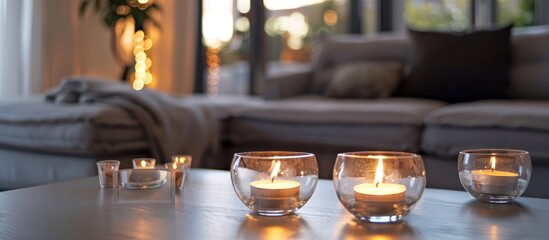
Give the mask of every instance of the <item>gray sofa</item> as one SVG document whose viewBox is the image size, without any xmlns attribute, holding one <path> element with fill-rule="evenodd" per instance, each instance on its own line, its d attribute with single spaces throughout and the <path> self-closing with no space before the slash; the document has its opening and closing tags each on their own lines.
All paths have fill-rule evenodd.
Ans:
<svg viewBox="0 0 549 240">
<path fill-rule="evenodd" d="M 455 189 L 462 190 L 457 173 L 457 155 L 460 150 L 475 148 L 511 148 L 527 150 L 532 154 L 533 176 L 525 195 L 529 196 L 549 198 L 549 141 L 549 49 L 544 46 L 549 40 L 549 30 L 543 29 L 528 33 L 517 33 L 513 38 L 514 61 L 511 76 L 513 93 L 517 100 L 487 100 L 449 105 L 439 100 L 395 97 L 372 99 L 337 99 L 325 97 L 310 87 L 314 78 L 329 79 L 334 68 L 343 64 L 364 60 L 396 60 L 408 62 L 412 53 L 409 41 L 404 36 L 382 36 L 371 38 L 344 36 L 329 37 L 318 43 L 310 66 L 290 74 L 280 72 L 271 74 L 264 87 L 263 99 L 243 98 L 226 101 L 222 98 L 210 103 L 201 100 L 201 107 L 212 109 L 219 114 L 222 148 L 193 163 L 195 167 L 228 169 L 234 152 L 258 150 L 289 150 L 314 152 L 318 159 L 321 177 L 330 179 L 336 153 L 365 150 L 384 150 L 412 152 L 422 154 L 426 167 L 429 187 Z M 9 189 L 95 175 L 95 161 L 102 159 L 122 159 L 126 167 L 132 157 L 150 155 L 150 149 L 142 128 L 131 115 L 111 106 L 100 105 L 70 106 L 45 104 L 40 118 L 33 117 L 34 112 L 25 111 L 24 102 L 19 101 L 12 103 L 1 102 L 0 111 L 18 109 L 20 120 L 0 116 L 0 189 Z M 60 129 L 61 135 L 52 135 L 47 129 Z"/>
<path fill-rule="evenodd" d="M 549 41 L 549 32 L 546 27 L 531 29 L 527 32 L 515 32 L 512 38 L 513 62 L 511 73 L 511 91 L 514 99 L 500 100 L 486 100 L 454 104 L 448 104 L 435 100 L 411 98 L 345 99 L 326 98 L 312 87 L 327 76 L 333 76 L 333 70 L 339 66 L 358 61 L 380 61 L 395 60 L 407 62 L 411 59 L 412 47 L 406 36 L 380 36 L 373 38 L 349 36 L 333 36 L 319 41 L 314 50 L 315 54 L 309 68 L 290 74 L 279 74 L 270 78 L 266 85 L 265 98 L 273 100 L 265 103 L 262 108 L 246 110 L 226 121 L 226 137 L 227 155 L 239 151 L 274 149 L 285 149 L 314 152 L 319 160 L 321 177 L 330 178 L 333 165 L 337 152 L 365 150 L 387 150 L 412 152 L 422 154 L 426 164 L 429 187 L 463 190 L 457 175 L 457 158 L 460 150 L 480 148 L 509 148 L 529 151 L 533 162 L 533 176 L 525 195 L 549 198 L 549 136 L 549 49 L 545 46 Z M 227 167 L 227 161 L 213 167 Z"/>
</svg>

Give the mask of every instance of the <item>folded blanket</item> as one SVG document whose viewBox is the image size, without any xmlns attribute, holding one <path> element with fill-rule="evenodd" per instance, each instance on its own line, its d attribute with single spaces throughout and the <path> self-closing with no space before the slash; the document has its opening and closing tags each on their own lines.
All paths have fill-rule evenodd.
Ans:
<svg viewBox="0 0 549 240">
<path fill-rule="evenodd" d="M 139 91 L 133 90 L 129 85 L 110 81 L 81 77 L 65 79 L 59 87 L 47 93 L 46 100 L 58 103 L 90 104 L 97 103 L 110 104 L 122 108 L 141 123 L 147 135 L 152 155 L 160 162 L 165 162 L 170 160 L 171 155 L 184 153 L 194 155 L 193 163 L 198 165 L 203 155 L 208 148 L 215 147 L 218 141 L 217 137 L 219 128 L 216 124 L 219 122 L 208 108 L 200 108 L 194 104 L 189 104 L 183 101 L 156 91 L 144 89 Z"/>
</svg>

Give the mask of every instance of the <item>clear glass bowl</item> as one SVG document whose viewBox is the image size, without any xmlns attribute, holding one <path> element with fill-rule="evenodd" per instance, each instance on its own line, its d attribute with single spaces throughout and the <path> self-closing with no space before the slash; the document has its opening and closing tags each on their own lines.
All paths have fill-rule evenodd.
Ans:
<svg viewBox="0 0 549 240">
<path fill-rule="evenodd" d="M 277 151 L 268 151 L 264 152 L 253 152 L 235 153 L 230 169 L 232 184 L 234 189 L 240 200 L 251 210 L 256 214 L 268 216 L 279 216 L 289 214 L 301 208 L 310 198 L 314 192 L 318 179 L 318 167 L 315 155 L 310 153 Z"/>
<path fill-rule="evenodd" d="M 425 188 L 426 182 L 425 170 L 422 158 L 418 155 L 404 152 L 372 151 L 364 152 L 339 153 L 333 170 L 333 181 L 335 190 L 340 201 L 347 210 L 358 219 L 371 222 L 398 222 L 409 212 L 421 197 Z"/>
<path fill-rule="evenodd" d="M 459 152 L 458 167 L 459 177 L 463 186 L 472 196 L 481 201 L 493 203 L 509 203 L 522 194 L 527 188 L 532 172 L 531 160 L 528 152 L 520 150 L 504 149 L 474 149 Z"/>
<path fill-rule="evenodd" d="M 125 169 L 119 171 L 120 183 L 121 187 L 127 189 L 152 189 L 160 187 L 168 180 L 167 175 L 168 171 L 164 170 L 156 169 Z"/>
</svg>

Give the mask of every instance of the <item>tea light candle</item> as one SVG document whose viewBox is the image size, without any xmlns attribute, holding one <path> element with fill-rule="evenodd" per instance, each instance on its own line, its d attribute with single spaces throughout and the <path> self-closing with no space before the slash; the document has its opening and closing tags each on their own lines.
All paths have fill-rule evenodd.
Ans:
<svg viewBox="0 0 549 240">
<path fill-rule="evenodd" d="M 365 183 L 357 185 L 353 188 L 354 192 L 355 200 L 360 202 L 375 203 L 391 203 L 400 202 L 404 201 L 406 188 L 404 185 L 400 184 L 382 183 L 383 175 L 383 158 L 379 157 L 378 163 L 374 179 L 374 183 Z"/>
<path fill-rule="evenodd" d="M 138 158 L 132 160 L 134 169 L 154 169 L 156 160 L 152 158 Z"/>
<path fill-rule="evenodd" d="M 108 166 L 103 166 L 103 174 L 105 174 L 105 188 L 111 188 L 114 186 L 113 181 L 113 173 L 115 168 L 114 166 L 106 165 Z"/>
<path fill-rule="evenodd" d="M 290 180 L 279 180 L 275 179 L 280 169 L 280 161 L 276 161 L 271 175 L 271 179 L 254 181 L 250 183 L 251 189 L 251 196 L 256 199 L 256 205 L 262 208 L 277 209 L 291 209 L 294 203 L 299 200 L 300 184 L 299 182 Z"/>
<path fill-rule="evenodd" d="M 114 174 L 118 171 L 118 170 L 120 162 L 117 160 L 103 160 L 97 162 L 99 179 L 100 181 L 100 186 L 104 188 L 111 188 L 115 187 L 116 184 L 117 186 L 117 182 L 115 182 L 117 175 Z"/>
<path fill-rule="evenodd" d="M 178 164 L 186 166 L 184 167 L 190 166 L 192 160 L 192 156 L 190 155 L 174 155 L 172 158 L 173 162 L 177 163 Z"/>
<path fill-rule="evenodd" d="M 167 169 L 171 171 L 175 174 L 175 179 L 176 187 L 179 189 L 181 189 L 183 185 L 183 173 L 182 166 L 177 164 L 176 162 L 165 163 L 166 170 Z"/>
<path fill-rule="evenodd" d="M 513 172 L 501 171 L 496 170 L 496 157 L 491 155 L 490 161 L 491 169 L 485 170 L 474 170 L 471 172 L 473 184 L 472 187 L 476 190 L 482 193 L 487 194 L 511 194 L 515 189 L 516 185 L 518 181 L 518 174 Z"/>
<path fill-rule="evenodd" d="M 281 198 L 296 197 L 299 195 L 300 183 L 295 181 L 287 180 L 262 180 L 258 181 L 251 182 L 251 195 L 255 197 L 270 198 Z"/>
<path fill-rule="evenodd" d="M 190 155 L 173 155 L 171 160 L 181 166 L 185 173 L 185 179 L 188 180 L 191 166 L 192 162 L 192 156 Z"/>
</svg>

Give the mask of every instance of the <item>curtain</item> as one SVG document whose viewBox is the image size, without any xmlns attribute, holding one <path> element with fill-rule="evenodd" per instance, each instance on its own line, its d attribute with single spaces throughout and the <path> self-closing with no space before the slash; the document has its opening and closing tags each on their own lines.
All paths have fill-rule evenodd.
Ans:
<svg viewBox="0 0 549 240">
<path fill-rule="evenodd" d="M 122 67 L 116 62 L 110 47 L 111 33 L 103 24 L 102 16 L 89 11 L 83 16 L 78 15 L 80 1 L 68 0 L 45 1 L 41 0 L 0 0 L 0 97 L 19 97 L 40 93 L 59 84 L 63 77 L 73 75 L 83 75 L 114 79 L 121 75 Z M 194 79 L 194 52 L 196 25 L 196 1 L 157 0 L 163 9 L 157 16 L 163 28 L 153 33 L 155 39 L 152 52 L 154 78 L 156 82 L 152 88 L 171 93 L 192 93 Z"/>
<path fill-rule="evenodd" d="M 41 7 L 42 1 L 38 0 L 21 0 L 17 1 L 9 0 L 0 0 L 0 97 L 10 97 L 25 96 L 40 92 L 41 88 L 41 62 L 42 58 L 41 25 Z"/>
</svg>

